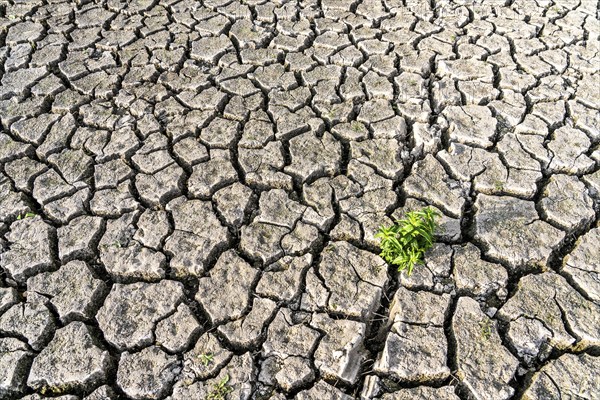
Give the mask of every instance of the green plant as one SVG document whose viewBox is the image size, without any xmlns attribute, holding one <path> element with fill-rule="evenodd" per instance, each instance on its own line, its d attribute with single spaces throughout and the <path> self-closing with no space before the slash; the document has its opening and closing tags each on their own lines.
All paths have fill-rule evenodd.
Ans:
<svg viewBox="0 0 600 400">
<path fill-rule="evenodd" d="M 28 212 L 24 215 L 19 214 L 17 218 L 17 220 L 22 220 L 20 219 L 35 217 L 36 215 L 37 214 L 30 212 Z"/>
<path fill-rule="evenodd" d="M 351 129 L 356 132 L 361 132 L 365 130 L 363 124 L 357 121 L 352 121 L 351 124 Z"/>
<path fill-rule="evenodd" d="M 480 324 L 481 334 L 484 339 L 488 341 L 491 336 L 492 332 L 492 325 L 490 320 L 489 319 L 485 319 L 480 322 Z"/>
<path fill-rule="evenodd" d="M 380 256 L 387 262 L 398 267 L 398 271 L 407 270 L 408 275 L 410 275 L 415 265 L 424 263 L 423 258 L 426 251 L 433 246 L 433 237 L 436 227 L 435 217 L 440 214 L 429 206 L 419 211 L 413 211 L 406 214 L 406 218 L 401 220 L 397 220 L 396 223 L 388 227 L 381 226 L 378 233 L 374 236 L 381 239 L 381 251 Z"/>
<path fill-rule="evenodd" d="M 230 378 L 227 373 L 219 382 L 213 385 L 213 390 L 207 395 L 207 400 L 222 400 L 226 399 L 227 394 L 231 393 L 233 390 L 233 388 L 227 384 Z"/>
<path fill-rule="evenodd" d="M 209 353 L 205 354 L 201 354 L 200 356 L 200 360 L 201 362 L 205 367 L 209 365 L 208 364 L 214 360 L 214 355 Z"/>
</svg>

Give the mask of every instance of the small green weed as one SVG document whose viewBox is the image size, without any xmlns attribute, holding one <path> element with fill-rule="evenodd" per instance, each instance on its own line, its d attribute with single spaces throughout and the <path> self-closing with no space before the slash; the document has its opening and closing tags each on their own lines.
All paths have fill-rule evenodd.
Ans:
<svg viewBox="0 0 600 400">
<path fill-rule="evenodd" d="M 361 132 L 365 130 L 364 125 L 361 123 L 357 121 L 352 121 L 351 124 L 351 129 L 356 132 Z"/>
<path fill-rule="evenodd" d="M 490 320 L 489 319 L 485 319 L 480 322 L 481 335 L 485 340 L 489 340 L 491 336 L 492 330 L 492 325 Z"/>
<path fill-rule="evenodd" d="M 407 213 L 406 218 L 401 220 L 397 220 L 395 224 L 388 227 L 381 227 L 375 237 L 381 239 L 381 251 L 380 256 L 387 262 L 398 267 L 398 271 L 407 270 L 408 275 L 410 275 L 415 265 L 424 263 L 423 258 L 426 251 L 433 246 L 433 237 L 436 227 L 435 217 L 440 214 L 429 206 L 419 211 L 415 211 Z"/>
<path fill-rule="evenodd" d="M 17 217 L 17 220 L 22 220 L 20 219 L 35 217 L 36 215 L 37 214 L 30 212 L 28 212 L 24 215 L 19 214 Z"/>
<path fill-rule="evenodd" d="M 207 400 L 225 400 L 227 395 L 233 391 L 233 388 L 227 384 L 230 378 L 227 373 L 218 383 L 213 385 L 213 390 L 207 395 Z"/>
<path fill-rule="evenodd" d="M 214 355 L 209 353 L 205 354 L 201 354 L 200 356 L 200 360 L 201 362 L 205 367 L 214 360 Z"/>
</svg>

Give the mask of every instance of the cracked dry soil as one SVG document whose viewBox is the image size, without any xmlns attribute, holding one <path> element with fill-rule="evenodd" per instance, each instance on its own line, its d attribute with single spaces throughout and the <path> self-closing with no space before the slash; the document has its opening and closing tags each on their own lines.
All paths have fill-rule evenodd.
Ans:
<svg viewBox="0 0 600 400">
<path fill-rule="evenodd" d="M 136 0 L 122 1 L 0 0 L 0 399 L 265 399 L 282 400 L 375 399 L 506 400 L 600 399 L 600 40 L 597 0 Z M 435 246 L 410 277 L 398 274 L 378 257 L 377 228 L 428 204 L 442 213 Z"/>
</svg>

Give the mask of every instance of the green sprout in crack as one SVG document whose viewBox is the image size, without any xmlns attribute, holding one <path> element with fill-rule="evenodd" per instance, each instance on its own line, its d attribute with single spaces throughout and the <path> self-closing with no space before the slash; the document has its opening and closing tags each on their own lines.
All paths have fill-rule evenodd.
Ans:
<svg viewBox="0 0 600 400">
<path fill-rule="evenodd" d="M 233 391 L 233 388 L 227 384 L 230 378 L 227 373 L 219 382 L 213 385 L 213 389 L 207 396 L 206 400 L 225 400 L 227 395 Z"/>
<path fill-rule="evenodd" d="M 410 275 L 415 265 L 424 263 L 424 253 L 433 246 L 434 234 L 436 227 L 435 217 L 440 214 L 429 206 L 419 211 L 414 211 L 407 213 L 406 218 L 401 220 L 397 220 L 396 223 L 388 227 L 380 227 L 378 233 L 374 236 L 381 239 L 381 251 L 380 256 L 387 262 L 398 267 L 398 271 L 406 270 L 408 275 Z"/>
<path fill-rule="evenodd" d="M 201 354 L 200 357 L 200 361 L 205 367 L 214 360 L 214 355 L 210 353 L 206 353 L 208 354 Z"/>
<path fill-rule="evenodd" d="M 492 325 L 490 320 L 489 319 L 485 319 L 480 322 L 481 335 L 485 340 L 489 340 L 491 336 L 492 332 Z"/>
<path fill-rule="evenodd" d="M 32 212 L 27 212 L 27 213 L 23 215 L 19 214 L 17 217 L 17 220 L 20 220 L 26 218 L 31 218 L 36 216 L 36 214 Z"/>
<path fill-rule="evenodd" d="M 361 123 L 357 121 L 352 121 L 351 124 L 351 129 L 356 132 L 360 132 L 364 131 L 364 125 Z"/>
</svg>

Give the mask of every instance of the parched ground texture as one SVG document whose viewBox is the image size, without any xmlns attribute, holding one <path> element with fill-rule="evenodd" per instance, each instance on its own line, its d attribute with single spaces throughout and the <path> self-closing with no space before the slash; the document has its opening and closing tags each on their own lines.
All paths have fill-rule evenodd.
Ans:
<svg viewBox="0 0 600 400">
<path fill-rule="evenodd" d="M 600 399 L 600 41 L 599 4 L 592 0 L 273 0 L 110 0 L 104 1 L 0 0 L 0 399 L 382 399 L 498 400 Z M 435 246 L 410 277 L 399 274 L 378 256 L 377 228 L 428 204 L 441 212 Z"/>
</svg>

